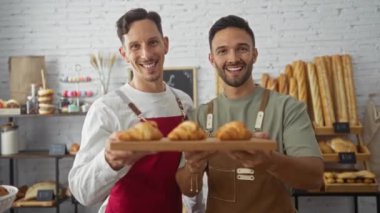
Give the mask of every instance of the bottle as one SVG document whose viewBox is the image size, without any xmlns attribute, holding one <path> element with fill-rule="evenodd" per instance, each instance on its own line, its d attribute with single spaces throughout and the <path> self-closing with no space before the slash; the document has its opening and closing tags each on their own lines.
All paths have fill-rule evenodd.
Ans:
<svg viewBox="0 0 380 213">
<path fill-rule="evenodd" d="M 36 84 L 31 84 L 31 96 L 28 96 L 27 103 L 27 113 L 30 114 L 37 114 L 38 112 L 38 104 L 37 91 Z"/>
</svg>

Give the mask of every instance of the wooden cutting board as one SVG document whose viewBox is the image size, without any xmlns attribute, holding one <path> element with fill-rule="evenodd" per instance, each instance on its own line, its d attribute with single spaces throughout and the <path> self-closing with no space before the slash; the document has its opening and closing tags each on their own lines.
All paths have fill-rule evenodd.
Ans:
<svg viewBox="0 0 380 213">
<path fill-rule="evenodd" d="M 171 141 L 167 138 L 162 139 L 157 141 L 128 141 L 117 143 L 112 143 L 110 146 L 111 150 L 119 150 L 142 151 L 213 151 L 244 150 L 250 150 L 254 149 L 265 150 L 274 150 L 278 147 L 275 141 L 266 139 L 258 139 L 254 138 L 250 140 L 223 141 L 215 138 L 209 138 L 205 140 L 195 141 Z"/>
</svg>

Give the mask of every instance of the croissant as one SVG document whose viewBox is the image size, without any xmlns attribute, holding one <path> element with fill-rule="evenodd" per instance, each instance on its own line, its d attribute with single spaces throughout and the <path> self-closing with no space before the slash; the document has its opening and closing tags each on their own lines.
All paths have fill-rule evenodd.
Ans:
<svg viewBox="0 0 380 213">
<path fill-rule="evenodd" d="M 206 138 L 207 136 L 206 132 L 202 129 L 195 123 L 191 121 L 184 121 L 175 128 L 168 134 L 168 138 L 171 140 L 202 140 Z"/>
<path fill-rule="evenodd" d="M 158 128 L 157 123 L 153 121 L 149 121 L 145 122 L 141 122 L 130 128 L 119 133 L 118 138 L 123 141 L 134 141 L 153 140 L 160 140 L 163 136 L 159 129 Z"/>
<path fill-rule="evenodd" d="M 239 121 L 234 121 L 227 123 L 222 126 L 218 129 L 216 133 L 216 137 L 221 140 L 246 140 L 251 138 L 252 137 L 252 133 L 246 128 L 245 124 Z"/>
</svg>

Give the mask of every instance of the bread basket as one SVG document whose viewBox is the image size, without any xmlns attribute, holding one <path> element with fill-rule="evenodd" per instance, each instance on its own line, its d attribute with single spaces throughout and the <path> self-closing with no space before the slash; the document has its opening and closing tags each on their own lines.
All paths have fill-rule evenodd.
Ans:
<svg viewBox="0 0 380 213">
<path fill-rule="evenodd" d="M 0 198 L 0 213 L 2 213 L 9 209 L 12 205 L 12 204 L 16 197 L 17 191 L 18 193 L 18 188 L 14 187 L 15 186 L 5 185 L 0 185 L 5 188 L 9 193 L 8 195 L 2 196 Z"/>
</svg>

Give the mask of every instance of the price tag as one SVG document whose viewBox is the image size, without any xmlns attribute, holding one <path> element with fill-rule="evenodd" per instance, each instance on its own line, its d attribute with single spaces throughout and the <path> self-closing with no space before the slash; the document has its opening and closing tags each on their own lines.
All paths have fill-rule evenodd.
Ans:
<svg viewBox="0 0 380 213">
<path fill-rule="evenodd" d="M 65 155 L 66 153 L 66 145 L 64 144 L 51 144 L 49 150 L 49 155 Z"/>
<path fill-rule="evenodd" d="M 333 122 L 334 132 L 337 133 L 350 133 L 350 127 L 348 122 L 335 122 L 334 124 Z"/>
<path fill-rule="evenodd" d="M 37 193 L 37 200 L 40 201 L 49 201 L 54 199 L 54 191 L 52 190 L 38 190 Z"/>
<path fill-rule="evenodd" d="M 354 152 L 340 152 L 339 154 L 338 152 L 339 159 L 339 163 L 346 164 L 355 164 L 356 162 L 356 156 Z"/>
</svg>

